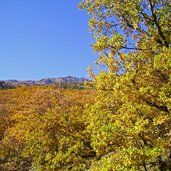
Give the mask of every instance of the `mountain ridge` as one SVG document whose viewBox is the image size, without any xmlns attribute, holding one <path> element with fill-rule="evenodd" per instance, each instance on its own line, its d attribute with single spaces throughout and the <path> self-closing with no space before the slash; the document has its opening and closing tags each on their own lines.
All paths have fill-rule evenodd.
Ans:
<svg viewBox="0 0 171 171">
<path fill-rule="evenodd" d="M 5 80 L 0 80 L 0 81 L 5 83 L 6 84 L 15 86 L 24 85 L 28 86 L 35 85 L 47 85 L 61 83 L 84 83 L 85 81 L 89 81 L 89 80 L 83 77 L 79 78 L 79 77 L 70 76 L 66 76 L 66 77 L 49 78 L 45 78 L 38 80 L 17 80 L 13 79 Z"/>
</svg>

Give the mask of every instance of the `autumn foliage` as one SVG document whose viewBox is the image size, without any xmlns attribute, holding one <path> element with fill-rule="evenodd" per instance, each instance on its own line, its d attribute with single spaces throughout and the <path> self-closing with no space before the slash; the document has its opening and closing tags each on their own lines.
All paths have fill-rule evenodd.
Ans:
<svg viewBox="0 0 171 171">
<path fill-rule="evenodd" d="M 87 0 L 80 2 L 80 8 L 87 10 L 90 16 L 89 25 L 95 41 L 92 46 L 95 52 L 99 53 L 99 59 L 97 63 L 102 69 L 101 74 L 94 74 L 90 66 L 90 74 L 94 79 L 94 85 L 97 90 L 97 96 L 93 105 L 87 109 L 88 121 L 87 129 L 91 132 L 91 144 L 96 153 L 99 157 L 91 166 L 89 170 L 96 171 L 137 171 L 141 170 L 150 171 L 162 170 L 161 171 L 171 170 L 171 84 L 171 37 L 170 2 L 158 0 L 134 0 L 130 1 L 116 0 Z M 104 66 L 107 68 L 103 69 Z"/>
<path fill-rule="evenodd" d="M 36 87 L 32 86 L 33 87 L 25 87 L 9 90 L 0 91 L 1 103 L 1 151 L 0 155 L 1 159 L 0 164 L 0 170 L 8 171 L 17 170 L 69 170 L 69 168 L 73 170 L 78 170 L 87 166 L 88 160 L 95 153 L 90 145 L 90 140 L 89 136 L 85 131 L 85 119 L 86 119 L 84 110 L 86 106 L 92 102 L 94 92 L 91 90 L 69 90 L 59 89 L 54 86 L 45 87 L 41 86 Z"/>
<path fill-rule="evenodd" d="M 64 89 L 54 86 L 34 86 L 0 91 L 0 170 L 5 171 L 114 171 L 171 171 L 171 51 L 170 47 L 171 41 L 171 29 L 170 2 L 159 0 L 134 0 L 130 1 L 124 0 L 82 0 L 79 7 L 88 11 L 90 16 L 89 25 L 95 42 L 92 46 L 94 50 L 99 56 L 97 64 L 101 69 L 99 74 L 93 73 L 93 68 L 89 66 L 89 73 L 93 81 L 87 84 L 89 88 L 80 90 L 76 89 Z"/>
</svg>

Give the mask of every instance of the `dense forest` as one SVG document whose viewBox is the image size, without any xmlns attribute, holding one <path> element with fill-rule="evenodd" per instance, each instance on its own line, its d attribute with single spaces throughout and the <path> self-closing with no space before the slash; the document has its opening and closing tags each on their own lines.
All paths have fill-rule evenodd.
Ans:
<svg viewBox="0 0 171 171">
<path fill-rule="evenodd" d="M 96 74 L 90 65 L 88 73 L 93 81 L 86 83 L 84 89 L 70 86 L 68 87 L 59 87 L 54 85 L 46 86 L 41 86 L 19 87 L 14 89 L 0 90 L 0 170 L 5 171 L 114 171 L 171 171 L 171 51 L 170 47 L 171 43 L 171 24 L 170 1 L 164 0 L 82 0 L 78 7 L 87 11 L 90 17 L 89 24 L 90 30 L 94 39 L 93 49 L 98 55 L 98 59 L 96 63 L 100 69 L 100 73 Z"/>
</svg>

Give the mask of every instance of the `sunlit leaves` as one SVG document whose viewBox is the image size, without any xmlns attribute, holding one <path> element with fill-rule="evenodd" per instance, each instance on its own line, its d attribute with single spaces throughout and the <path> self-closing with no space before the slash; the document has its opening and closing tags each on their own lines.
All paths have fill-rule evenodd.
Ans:
<svg viewBox="0 0 171 171">
<path fill-rule="evenodd" d="M 54 86 L 44 87 L 33 87 L 24 88 L 24 87 L 11 90 L 15 96 L 9 94 L 8 98 L 18 104 L 13 106 L 13 113 L 10 113 L 11 121 L 13 125 L 5 129 L 4 137 L 1 142 L 3 149 L 1 156 L 2 164 L 1 162 L 2 169 L 9 170 L 13 167 L 18 170 L 28 169 L 29 170 L 72 170 L 79 170 L 85 167 L 86 168 L 89 162 L 88 159 L 95 155 L 93 150 L 90 145 L 88 133 L 84 133 L 85 127 L 85 116 L 84 111 L 85 105 L 88 105 L 93 97 L 93 90 L 69 90 L 59 89 Z M 6 104 L 11 103 L 7 99 Z M 23 163 L 23 165 L 17 164 L 19 163 Z"/>
<path fill-rule="evenodd" d="M 107 69 L 94 77 L 94 84 L 98 91 L 95 103 L 86 110 L 87 114 L 87 131 L 92 132 L 91 139 L 91 144 L 99 157 L 99 160 L 95 161 L 90 168 L 90 170 L 102 170 L 106 171 L 121 170 L 170 170 L 170 130 L 171 116 L 170 112 L 171 96 L 171 83 L 170 78 L 171 70 L 171 58 L 170 47 L 171 42 L 170 35 L 169 2 L 157 0 L 141 1 L 137 0 L 129 1 L 116 0 L 90 1 L 82 1 L 81 8 L 88 11 L 91 17 L 89 24 L 95 41 L 93 48 L 99 55 L 98 65 L 105 65 Z M 107 22 L 111 27 L 106 27 Z"/>
</svg>

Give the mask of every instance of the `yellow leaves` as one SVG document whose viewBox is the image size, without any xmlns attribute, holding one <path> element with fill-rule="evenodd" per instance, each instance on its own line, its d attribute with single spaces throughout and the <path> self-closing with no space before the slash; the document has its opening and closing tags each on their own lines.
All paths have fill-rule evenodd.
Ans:
<svg viewBox="0 0 171 171">
<path fill-rule="evenodd" d="M 89 24 L 95 40 L 94 51 L 98 52 L 100 56 L 97 64 L 105 64 L 109 72 L 103 71 L 99 75 L 94 75 L 92 67 L 89 67 L 89 73 L 93 81 L 90 85 L 97 90 L 64 90 L 53 87 L 39 87 L 19 88 L 14 91 L 8 91 L 8 95 L 4 93 L 0 94 L 4 99 L 0 98 L 1 106 L 0 112 L 11 114 L 11 120 L 4 115 L 1 117 L 3 120 L 3 134 L 1 143 L 6 151 L 2 153 L 0 160 L 8 159 L 9 161 L 15 159 L 16 163 L 28 163 L 27 167 L 17 168 L 14 170 L 57 170 L 61 171 L 66 170 L 79 171 L 79 170 L 102 171 L 121 171 L 160 170 L 164 163 L 170 169 L 169 157 L 170 149 L 170 123 L 171 95 L 170 84 L 171 78 L 170 73 L 171 61 L 170 41 L 167 31 L 169 27 L 167 20 L 166 14 L 169 10 L 163 10 L 167 4 L 161 9 L 162 13 L 156 8 L 159 6 L 158 1 L 153 2 L 156 14 L 160 20 L 156 20 L 149 10 L 146 1 L 132 0 L 133 1 L 109 0 L 86 0 L 81 3 L 81 7 L 86 10 L 92 15 Z M 160 24 L 163 24 L 160 30 Z M 158 25 L 155 23 L 159 21 Z"/>
<path fill-rule="evenodd" d="M 42 87 L 34 87 L 20 88 L 13 90 L 14 96 L 10 94 L 6 103 L 10 102 L 10 100 L 15 100 L 16 104 L 13 107 L 13 113 L 11 113 L 11 118 L 13 123 L 10 128 L 6 128 L 6 132 L 1 143 L 7 152 L 2 153 L 1 159 L 8 157 L 10 161 L 13 155 L 18 163 L 17 155 L 21 158 L 21 162 L 25 162 L 29 165 L 27 169 L 35 168 L 40 171 L 48 169 L 66 170 L 72 166 L 74 168 L 78 168 L 76 170 L 85 165 L 86 161 L 82 156 L 86 155 L 89 156 L 89 153 L 92 153 L 92 149 L 89 144 L 87 146 L 83 143 L 87 137 L 87 133 L 84 133 L 85 127 L 85 119 L 86 117 L 84 111 L 85 107 L 93 101 L 94 90 L 69 90 L 59 89 L 54 86 L 46 87 Z M 16 154 L 11 155 L 14 150 Z M 31 160 L 31 164 L 27 162 Z M 62 162 L 65 166 L 61 166 Z"/>
<path fill-rule="evenodd" d="M 103 77 L 96 77 L 96 79 L 100 83 L 97 85 L 97 89 L 99 89 L 99 90 L 108 90 L 108 89 L 111 90 L 112 88 L 111 84 L 108 84 L 110 82 L 110 80 L 108 80 L 109 82 L 107 83 L 107 82 L 103 82 L 105 80 L 107 81 L 107 77 L 106 77 L 107 75 L 105 77 L 105 74 L 100 75 L 102 76 L 103 75 Z M 112 81 L 112 80 L 111 81 Z"/>
<path fill-rule="evenodd" d="M 130 165 L 133 165 L 132 170 L 137 170 L 136 167 L 142 160 L 146 160 L 147 164 L 153 162 L 160 154 L 166 156 L 165 149 L 168 140 L 165 138 L 165 132 L 168 132 L 169 128 L 170 117 L 166 107 L 169 109 L 169 92 L 170 87 L 168 83 L 164 84 L 155 74 L 152 61 L 146 61 L 141 57 L 133 60 L 140 62 L 143 61 L 137 68 L 132 67 L 131 69 L 119 76 L 102 71 L 99 75 L 96 76 L 96 85 L 98 92 L 95 104 L 91 106 L 91 110 L 87 110 L 89 117 L 87 119 L 89 123 L 88 128 L 92 134 L 91 137 L 92 145 L 97 154 L 105 156 L 110 152 L 118 149 L 118 157 L 121 152 L 126 150 L 125 168 L 129 168 Z M 115 164 L 118 165 L 118 171 L 122 165 L 120 160 Z M 128 64 L 132 65 L 128 58 Z M 114 167 L 114 164 L 110 164 L 110 167 Z M 163 107 L 166 111 L 161 111 Z M 155 148 L 150 149 L 151 145 Z M 137 156 L 136 160 L 133 156 Z M 102 159 L 99 163 L 103 163 Z M 104 168 L 108 168 L 106 164 Z M 107 163 L 110 160 L 106 160 Z M 124 60 L 127 61 L 126 57 Z M 134 150 L 134 148 L 139 150 Z"/>
<path fill-rule="evenodd" d="M 155 56 L 154 61 L 154 66 L 156 70 L 160 70 L 165 73 L 170 75 L 170 73 L 169 73 L 171 69 L 171 48 L 169 48 L 163 47 L 162 49 L 162 53 L 159 53 L 159 54 Z"/>
<path fill-rule="evenodd" d="M 118 50 L 119 49 L 123 46 L 124 46 L 124 44 L 126 41 L 122 35 L 120 34 L 116 34 L 114 35 L 108 40 L 108 44 L 112 47 L 113 47 L 114 50 Z"/>
<path fill-rule="evenodd" d="M 169 162 L 169 154 L 165 151 L 169 151 L 169 139 L 166 135 L 170 132 L 170 124 L 171 120 L 170 113 L 171 105 L 170 90 L 171 70 L 170 35 L 168 35 L 169 24 L 168 15 L 169 4 L 156 1 L 151 4 L 149 2 L 136 0 L 130 1 L 113 0 L 91 1 L 83 1 L 84 9 L 91 11 L 90 27 L 95 40 L 94 49 L 99 55 L 98 65 L 104 64 L 109 72 L 103 71 L 94 77 L 95 79 L 94 84 L 97 90 L 97 96 L 93 105 L 88 106 L 86 110 L 87 116 L 86 120 L 87 128 L 87 132 L 91 133 L 91 144 L 98 155 L 102 156 L 99 160 L 91 165 L 90 170 L 96 171 L 123 170 L 127 171 L 150 170 L 161 170 L 162 164 L 157 163 L 159 159 L 170 169 Z M 114 25 L 107 28 L 105 23 Z"/>
<path fill-rule="evenodd" d="M 103 36 L 99 38 L 96 43 L 92 46 L 95 52 L 96 50 L 96 52 L 99 51 L 100 51 L 107 48 L 107 40 L 108 40 L 107 36 Z"/>
<path fill-rule="evenodd" d="M 153 119 L 153 124 L 155 125 L 157 125 L 166 124 L 164 123 L 168 124 L 168 122 L 169 122 L 171 118 L 167 115 L 166 116 L 163 112 L 163 115 L 159 115 L 159 116 Z"/>
</svg>

